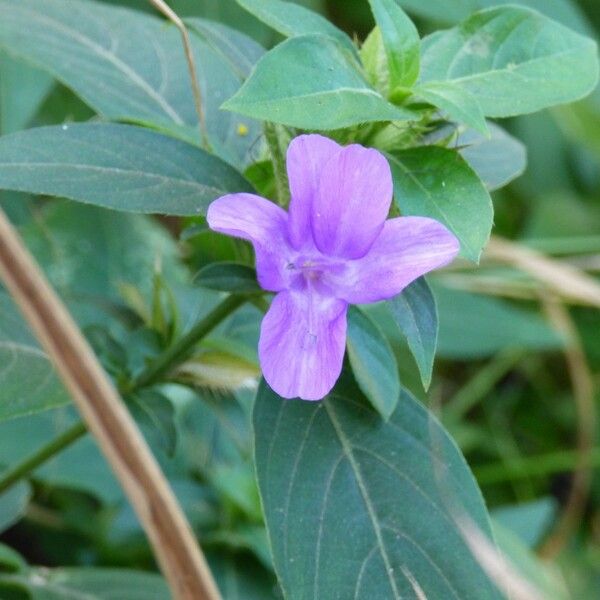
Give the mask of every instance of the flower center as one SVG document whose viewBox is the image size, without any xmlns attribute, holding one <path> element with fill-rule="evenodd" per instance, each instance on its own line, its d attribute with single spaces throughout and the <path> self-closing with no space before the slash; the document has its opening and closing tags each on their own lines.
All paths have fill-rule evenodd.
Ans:
<svg viewBox="0 0 600 600">
<path fill-rule="evenodd" d="M 287 270 L 290 271 L 290 287 L 294 289 L 304 289 L 307 287 L 312 287 L 320 291 L 325 292 L 330 288 L 328 281 L 328 275 L 338 271 L 343 265 L 326 257 L 298 256 L 288 262 L 286 266 Z"/>
</svg>

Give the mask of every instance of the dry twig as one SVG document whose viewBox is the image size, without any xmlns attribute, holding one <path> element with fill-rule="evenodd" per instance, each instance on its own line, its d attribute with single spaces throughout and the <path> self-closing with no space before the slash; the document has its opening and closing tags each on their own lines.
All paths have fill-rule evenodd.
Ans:
<svg viewBox="0 0 600 600">
<path fill-rule="evenodd" d="M 175 598 L 179 600 L 218 600 L 220 596 L 206 563 L 187 522 L 163 474 L 108 377 L 99 364 L 91 349 L 64 306 L 41 272 L 3 212 L 0 209 L 0 275 L 33 330 L 52 360 L 87 424 L 121 483 L 151 542 L 162 570 L 169 582 Z"/>
</svg>

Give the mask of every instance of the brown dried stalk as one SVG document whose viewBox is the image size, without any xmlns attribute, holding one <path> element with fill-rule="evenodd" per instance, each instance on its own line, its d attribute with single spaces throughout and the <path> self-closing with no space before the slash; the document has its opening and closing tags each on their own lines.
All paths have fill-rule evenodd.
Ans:
<svg viewBox="0 0 600 600">
<path fill-rule="evenodd" d="M 555 328 L 561 333 L 565 340 L 564 354 L 573 391 L 577 416 L 577 448 L 578 460 L 573 474 L 570 491 L 561 516 L 552 532 L 541 548 L 540 553 L 544 558 L 553 558 L 560 553 L 581 521 L 589 495 L 592 481 L 592 457 L 595 441 L 597 417 L 594 396 L 595 386 L 576 327 L 567 309 L 558 300 L 547 296 L 543 301 L 547 314 Z"/>
<path fill-rule="evenodd" d="M 202 146 L 208 150 L 210 146 L 207 134 L 205 114 L 203 108 L 202 95 L 197 76 L 195 62 L 187 28 L 179 16 L 162 0 L 149 0 L 151 4 L 176 26 L 181 33 L 183 46 L 188 68 L 192 90 L 194 97 L 195 106 L 199 121 L 199 126 Z"/>
<path fill-rule="evenodd" d="M 219 600 L 220 596 L 201 551 L 183 514 L 163 474 L 108 377 L 99 364 L 87 342 L 2 211 L 0 209 L 0 275 L 18 306 L 53 362 L 79 410 L 123 487 L 149 538 L 161 568 L 171 587 L 174 597 L 179 600 Z"/>
</svg>

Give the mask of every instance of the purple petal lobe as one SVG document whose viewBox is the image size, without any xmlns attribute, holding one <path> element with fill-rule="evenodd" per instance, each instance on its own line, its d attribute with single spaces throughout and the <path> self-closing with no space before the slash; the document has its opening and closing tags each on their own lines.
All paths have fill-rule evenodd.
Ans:
<svg viewBox="0 0 600 600">
<path fill-rule="evenodd" d="M 310 226 L 311 207 L 319 185 L 321 173 L 325 164 L 332 156 L 343 148 L 331 139 L 315 134 L 297 136 L 290 143 L 287 153 L 287 170 L 291 195 L 289 210 L 289 234 L 292 245 L 296 248 L 302 247 L 306 241 L 312 237 Z"/>
<path fill-rule="evenodd" d="M 387 221 L 380 235 L 366 255 L 360 259 L 347 262 L 347 266 L 343 275 L 336 274 L 333 284 L 339 297 L 350 303 L 369 303 L 391 298 L 399 293 L 414 280 L 432 270 L 443 266 L 451 262 L 459 252 L 459 242 L 453 234 L 440 223 L 432 219 L 423 217 L 399 217 Z"/>
<path fill-rule="evenodd" d="M 391 174 L 388 162 L 382 154 L 375 150 L 365 148 L 359 145 L 352 145 L 344 148 L 329 159 L 322 170 L 318 189 L 313 202 L 311 222 L 314 239 L 319 250 L 325 254 L 353 259 L 364 256 L 380 233 L 389 211 L 393 191 Z"/>
<path fill-rule="evenodd" d="M 301 292 L 283 291 L 275 297 L 262 323 L 259 344 L 259 357 L 264 376 L 267 382 L 276 393 L 285 398 L 299 397 L 305 400 L 318 400 L 323 398 L 333 387 L 341 371 L 345 348 L 347 303 L 321 295 L 312 290 Z"/>
<path fill-rule="evenodd" d="M 223 196 L 212 202 L 208 208 L 207 219 L 210 228 L 218 232 L 250 241 L 254 247 L 256 255 L 256 265 L 258 281 L 263 288 L 270 291 L 278 291 L 286 287 L 287 277 L 285 269 L 292 251 L 287 240 L 287 229 L 288 215 L 284 210 L 268 200 L 252 194 L 240 193 Z"/>
</svg>

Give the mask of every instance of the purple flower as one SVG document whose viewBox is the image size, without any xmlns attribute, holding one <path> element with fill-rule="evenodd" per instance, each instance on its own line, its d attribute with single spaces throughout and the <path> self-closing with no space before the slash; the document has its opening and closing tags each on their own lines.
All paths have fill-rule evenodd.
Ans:
<svg viewBox="0 0 600 600">
<path fill-rule="evenodd" d="M 261 325 L 259 356 L 265 380 L 282 397 L 320 400 L 331 390 L 341 372 L 345 347 L 347 305 L 375 302 L 393 297 L 419 276 L 448 263 L 456 256 L 459 246 L 457 239 L 440 222 L 424 217 L 401 217 L 387 220 L 393 189 L 390 168 L 384 156 L 376 150 L 354 145 L 343 147 L 321 135 L 302 135 L 292 140 L 287 153 L 287 166 L 291 195 L 289 214 L 267 199 L 247 193 L 226 195 L 214 201 L 208 209 L 207 221 L 213 230 L 251 241 L 255 249 L 258 281 L 265 290 L 277 293 Z"/>
</svg>

